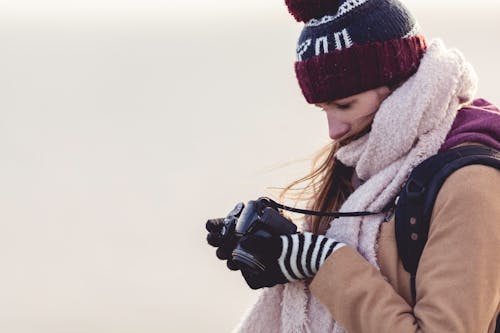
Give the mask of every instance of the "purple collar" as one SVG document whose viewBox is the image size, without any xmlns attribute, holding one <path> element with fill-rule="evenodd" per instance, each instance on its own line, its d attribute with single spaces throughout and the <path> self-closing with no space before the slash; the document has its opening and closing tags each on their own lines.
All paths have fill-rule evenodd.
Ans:
<svg viewBox="0 0 500 333">
<path fill-rule="evenodd" d="M 483 99 L 480 98 L 473 101 L 471 105 L 465 107 L 459 110 L 451 129 L 439 151 L 440 152 L 444 151 L 454 146 L 467 142 L 471 142 L 478 143 L 500 150 L 500 110 L 494 105 Z"/>
</svg>

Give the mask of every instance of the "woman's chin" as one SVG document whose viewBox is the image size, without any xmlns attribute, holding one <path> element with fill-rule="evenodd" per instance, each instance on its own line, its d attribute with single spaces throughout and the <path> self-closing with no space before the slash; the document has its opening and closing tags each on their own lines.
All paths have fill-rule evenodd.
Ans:
<svg viewBox="0 0 500 333">
<path fill-rule="evenodd" d="M 345 135 L 334 141 L 338 142 L 340 146 L 344 146 L 356 140 L 357 140 L 366 135 L 371 131 L 371 125 L 358 132 L 352 133 L 346 133 Z"/>
</svg>

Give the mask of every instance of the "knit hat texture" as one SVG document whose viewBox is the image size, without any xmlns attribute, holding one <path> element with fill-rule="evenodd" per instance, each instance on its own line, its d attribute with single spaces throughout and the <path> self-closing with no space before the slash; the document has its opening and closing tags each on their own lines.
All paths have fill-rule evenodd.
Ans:
<svg viewBox="0 0 500 333">
<path fill-rule="evenodd" d="M 417 22 L 406 7 L 399 0 L 285 0 L 290 13 L 298 20 L 306 23 L 298 40 L 295 70 L 299 84 L 308 103 L 321 103 L 343 98 L 382 86 L 396 86 L 415 73 L 426 48 L 426 40 L 420 33 L 420 29 Z"/>
</svg>

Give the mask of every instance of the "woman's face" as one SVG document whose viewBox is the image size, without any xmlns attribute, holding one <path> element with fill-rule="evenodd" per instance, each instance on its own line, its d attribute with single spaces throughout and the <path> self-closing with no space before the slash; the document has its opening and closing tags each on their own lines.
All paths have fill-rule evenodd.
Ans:
<svg viewBox="0 0 500 333">
<path fill-rule="evenodd" d="M 341 141 L 356 135 L 367 129 L 371 124 L 377 110 L 382 102 L 390 93 L 390 89 L 385 86 L 377 88 L 344 98 L 328 102 L 314 104 L 318 107 L 324 110 L 327 116 L 329 131 L 329 135 L 332 140 Z"/>
</svg>

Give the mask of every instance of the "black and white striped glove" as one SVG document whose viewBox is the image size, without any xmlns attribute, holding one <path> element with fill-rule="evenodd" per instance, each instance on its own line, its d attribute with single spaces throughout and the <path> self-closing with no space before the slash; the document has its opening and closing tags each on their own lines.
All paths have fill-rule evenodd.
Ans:
<svg viewBox="0 0 500 333">
<path fill-rule="evenodd" d="M 305 233 L 297 233 L 289 235 L 284 235 L 267 238 L 251 235 L 242 237 L 239 244 L 244 250 L 259 258 L 266 267 L 264 271 L 256 273 L 245 268 L 240 266 L 242 274 L 250 288 L 257 289 L 264 287 L 271 287 L 277 284 L 282 284 L 311 277 L 315 275 L 327 257 L 340 248 L 345 244 L 326 237 L 322 235 L 317 235 L 307 232 Z"/>
</svg>

